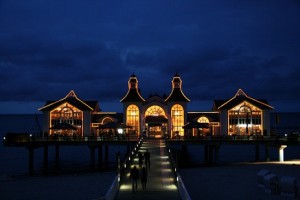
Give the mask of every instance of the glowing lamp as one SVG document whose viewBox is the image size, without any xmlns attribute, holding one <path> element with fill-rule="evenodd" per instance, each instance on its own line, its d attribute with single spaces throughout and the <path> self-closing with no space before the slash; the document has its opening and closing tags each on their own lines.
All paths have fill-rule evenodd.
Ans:
<svg viewBox="0 0 300 200">
<path fill-rule="evenodd" d="M 117 132 L 120 134 L 123 134 L 123 130 L 124 129 L 120 128 L 118 130 L 117 128 Z"/>
</svg>

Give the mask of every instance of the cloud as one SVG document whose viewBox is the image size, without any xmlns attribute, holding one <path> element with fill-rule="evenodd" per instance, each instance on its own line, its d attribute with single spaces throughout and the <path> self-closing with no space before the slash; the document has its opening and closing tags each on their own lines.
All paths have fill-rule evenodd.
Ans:
<svg viewBox="0 0 300 200">
<path fill-rule="evenodd" d="M 2 1 L 0 8 L 0 81 L 0 101 L 44 101 L 63 97 L 73 88 L 81 98 L 109 102 L 119 101 L 127 91 L 127 81 L 132 72 L 137 75 L 143 96 L 147 97 L 149 93 L 168 94 L 171 90 L 171 79 L 177 71 L 182 78 L 184 91 L 191 100 L 208 102 L 214 99 L 231 98 L 240 87 L 248 94 L 254 97 L 278 100 L 299 98 L 300 84 L 298 80 L 300 66 L 300 27 L 297 22 L 300 21 L 300 7 L 298 1 L 281 1 L 277 0 L 257 1 L 170 1 L 98 1 L 64 0 L 40 1 L 36 0 L 27 2 L 19 1 Z"/>
</svg>

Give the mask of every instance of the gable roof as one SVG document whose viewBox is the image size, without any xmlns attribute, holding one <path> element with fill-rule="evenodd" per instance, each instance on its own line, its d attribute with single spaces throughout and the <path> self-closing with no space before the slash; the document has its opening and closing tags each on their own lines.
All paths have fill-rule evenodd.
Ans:
<svg viewBox="0 0 300 200">
<path fill-rule="evenodd" d="M 239 89 L 235 95 L 235 96 L 228 100 L 216 100 L 214 101 L 215 107 L 215 109 L 220 110 L 228 110 L 239 104 L 244 102 L 245 101 L 263 110 L 268 109 L 273 109 L 273 107 L 268 104 L 266 100 L 258 100 L 251 97 L 250 97 L 244 93 L 242 89 Z"/>
<path fill-rule="evenodd" d="M 40 111 L 45 111 L 52 110 L 60 105 L 64 103 L 68 103 L 83 111 L 89 110 L 92 111 L 98 106 L 98 102 L 96 101 L 84 101 L 78 98 L 74 91 L 72 89 L 65 97 L 59 100 L 55 101 L 47 101 L 45 105 L 41 108 L 37 109 Z"/>
</svg>

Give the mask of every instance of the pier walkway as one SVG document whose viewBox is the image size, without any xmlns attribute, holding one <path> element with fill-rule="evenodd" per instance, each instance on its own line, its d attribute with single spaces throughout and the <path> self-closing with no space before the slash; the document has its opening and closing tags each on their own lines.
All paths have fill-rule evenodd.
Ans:
<svg viewBox="0 0 300 200">
<path fill-rule="evenodd" d="M 181 199 L 175 182 L 166 148 L 165 143 L 163 139 L 145 139 L 140 148 L 142 155 L 148 149 L 150 153 L 151 157 L 151 163 L 150 170 L 148 170 L 148 178 L 147 187 L 145 191 L 142 190 L 141 180 L 138 181 L 138 189 L 136 193 L 132 193 L 132 186 L 130 178 L 130 172 L 127 173 L 124 181 L 121 185 L 118 193 L 115 199 L 118 200 L 124 200 L 128 199 L 132 200 L 139 199 L 147 200 L 149 199 L 153 200 L 170 199 L 176 200 L 177 199 Z M 131 167 L 136 166 L 139 168 L 138 159 L 137 155 L 132 163 Z"/>
</svg>

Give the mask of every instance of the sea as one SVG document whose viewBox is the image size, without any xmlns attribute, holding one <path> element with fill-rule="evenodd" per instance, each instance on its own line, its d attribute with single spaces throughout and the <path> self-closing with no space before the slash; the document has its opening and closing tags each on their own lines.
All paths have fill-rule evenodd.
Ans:
<svg viewBox="0 0 300 200">
<path fill-rule="evenodd" d="M 0 114 L 0 132 L 1 140 L 8 132 L 19 133 L 30 133 L 34 135 L 38 135 L 41 133 L 42 119 L 43 118 L 42 114 Z M 28 150 L 23 147 L 7 147 L 2 144 L 0 147 L 0 157 L 1 161 L 0 170 L 0 176 L 23 175 L 28 174 Z M 68 169 L 76 168 L 80 169 L 89 166 L 90 153 L 87 146 L 68 146 L 60 148 L 60 156 L 63 168 Z M 245 162 L 253 161 L 255 157 L 255 147 L 248 145 L 225 145 L 220 148 L 219 159 L 220 163 Z M 277 131 L 282 136 L 293 132 L 300 133 L 300 115 L 299 111 L 294 113 L 271 113 L 271 127 Z M 204 148 L 200 145 L 192 145 L 187 147 L 188 157 L 188 162 L 201 164 L 204 159 Z M 111 166 L 116 165 L 116 156 L 117 152 L 121 152 L 121 158 L 124 158 L 128 148 L 124 146 L 113 146 L 109 148 L 109 162 Z M 43 148 L 34 149 L 34 168 L 36 173 L 41 173 L 43 164 Z M 300 159 L 300 146 L 293 146 L 285 148 L 285 159 L 287 160 Z M 270 148 L 270 160 L 278 160 L 279 154 L 275 148 Z M 55 153 L 55 149 L 51 147 L 49 149 L 49 164 L 54 163 Z M 260 147 L 260 158 L 264 158 L 264 148 Z M 180 147 L 174 147 L 174 149 L 180 151 Z"/>
<path fill-rule="evenodd" d="M 42 119 L 43 118 L 42 114 L 0 114 L 0 131 L 1 141 L 7 133 L 29 133 L 35 135 L 40 135 L 41 131 Z M 2 144 L 0 146 L 0 176 L 22 176 L 28 174 L 28 161 L 29 155 L 28 150 L 24 147 L 7 147 Z M 80 172 L 89 168 L 90 160 L 90 149 L 86 146 L 60 146 L 60 167 L 61 171 L 76 172 Z M 123 159 L 127 151 L 127 146 L 121 145 L 114 145 L 109 147 L 109 164 L 110 170 L 114 169 L 116 165 L 116 155 L 119 151 Z M 42 173 L 43 167 L 43 148 L 38 148 L 34 150 L 34 173 L 38 174 Z M 49 147 L 48 152 L 48 160 L 50 168 L 55 162 L 55 151 L 54 147 Z"/>
</svg>

